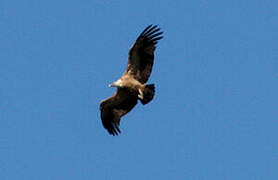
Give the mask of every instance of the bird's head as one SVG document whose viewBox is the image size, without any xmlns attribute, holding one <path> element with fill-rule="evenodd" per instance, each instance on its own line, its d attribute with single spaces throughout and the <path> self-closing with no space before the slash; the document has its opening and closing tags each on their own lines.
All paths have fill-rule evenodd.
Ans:
<svg viewBox="0 0 278 180">
<path fill-rule="evenodd" d="M 111 87 L 116 87 L 115 83 L 112 83 L 107 86 Z"/>
<path fill-rule="evenodd" d="M 121 87 L 122 85 L 122 83 L 120 79 L 116 81 L 110 84 L 109 83 L 109 87 Z"/>
</svg>

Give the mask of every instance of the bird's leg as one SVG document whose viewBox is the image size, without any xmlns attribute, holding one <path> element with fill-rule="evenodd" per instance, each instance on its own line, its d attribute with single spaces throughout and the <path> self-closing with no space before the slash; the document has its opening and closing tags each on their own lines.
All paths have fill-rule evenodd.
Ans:
<svg viewBox="0 0 278 180">
<path fill-rule="evenodd" d="M 138 91 L 139 91 L 138 98 L 142 99 L 143 101 L 143 92 L 140 88 Z"/>
</svg>

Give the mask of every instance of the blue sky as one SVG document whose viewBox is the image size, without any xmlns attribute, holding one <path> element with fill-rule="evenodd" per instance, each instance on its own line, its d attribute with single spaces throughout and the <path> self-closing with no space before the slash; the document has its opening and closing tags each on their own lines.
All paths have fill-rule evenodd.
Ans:
<svg viewBox="0 0 278 180">
<path fill-rule="evenodd" d="M 211 1 L 203 0 L 185 1 L 155 0 L 151 1 L 103 0 L 62 0 L 58 1 L 14 0 L 1 0 L 0 6 L 0 180 L 74 180 L 78 179 L 87 180 L 157 179 L 216 180 L 278 180 L 278 152 L 278 110 L 278 2 L 273 0 L 255 0 Z M 149 24 L 158 24 L 164 32 L 164 39 L 159 42 L 156 52 L 154 68 L 149 83 L 156 83 L 156 95 L 153 101 L 144 107 L 140 104 L 121 120 L 122 135 L 116 137 L 110 136 L 102 126 L 99 114 L 99 102 L 114 93 L 115 89 L 108 88 L 108 84 L 120 77 L 126 68 L 128 50 L 141 31 Z"/>
</svg>

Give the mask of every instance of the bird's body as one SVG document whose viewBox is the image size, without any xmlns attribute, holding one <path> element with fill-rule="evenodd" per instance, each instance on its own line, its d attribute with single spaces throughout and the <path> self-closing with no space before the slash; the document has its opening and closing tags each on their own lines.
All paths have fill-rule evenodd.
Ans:
<svg viewBox="0 0 278 180">
<path fill-rule="evenodd" d="M 106 128 L 109 133 L 113 135 L 117 135 L 121 132 L 119 128 L 120 118 L 126 114 L 133 109 L 139 99 L 143 105 L 148 103 L 152 100 L 154 95 L 155 89 L 153 84 L 145 85 L 151 73 L 153 64 L 154 56 L 155 44 L 157 44 L 157 41 L 163 37 L 161 36 L 162 32 L 158 32 L 160 29 L 155 26 L 150 25 L 143 31 L 137 39 L 135 43 L 132 47 L 129 52 L 129 56 L 127 68 L 125 72 L 122 77 L 108 86 L 113 87 L 117 87 L 116 93 L 112 96 L 100 102 L 101 117 L 104 128 Z"/>
<path fill-rule="evenodd" d="M 110 87 L 126 87 L 131 89 L 134 90 L 142 89 L 145 86 L 141 83 L 131 75 L 127 74 L 124 74 L 120 79 L 111 84 L 110 83 Z"/>
</svg>

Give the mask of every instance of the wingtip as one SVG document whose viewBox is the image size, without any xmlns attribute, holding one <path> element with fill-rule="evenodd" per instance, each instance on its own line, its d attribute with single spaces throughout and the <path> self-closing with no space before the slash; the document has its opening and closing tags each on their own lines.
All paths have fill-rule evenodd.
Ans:
<svg viewBox="0 0 278 180">
<path fill-rule="evenodd" d="M 110 124 L 112 125 L 108 127 L 105 127 L 109 134 L 114 136 L 118 136 L 121 132 L 121 130 L 120 130 L 118 125 L 113 123 L 114 124 Z"/>
</svg>

